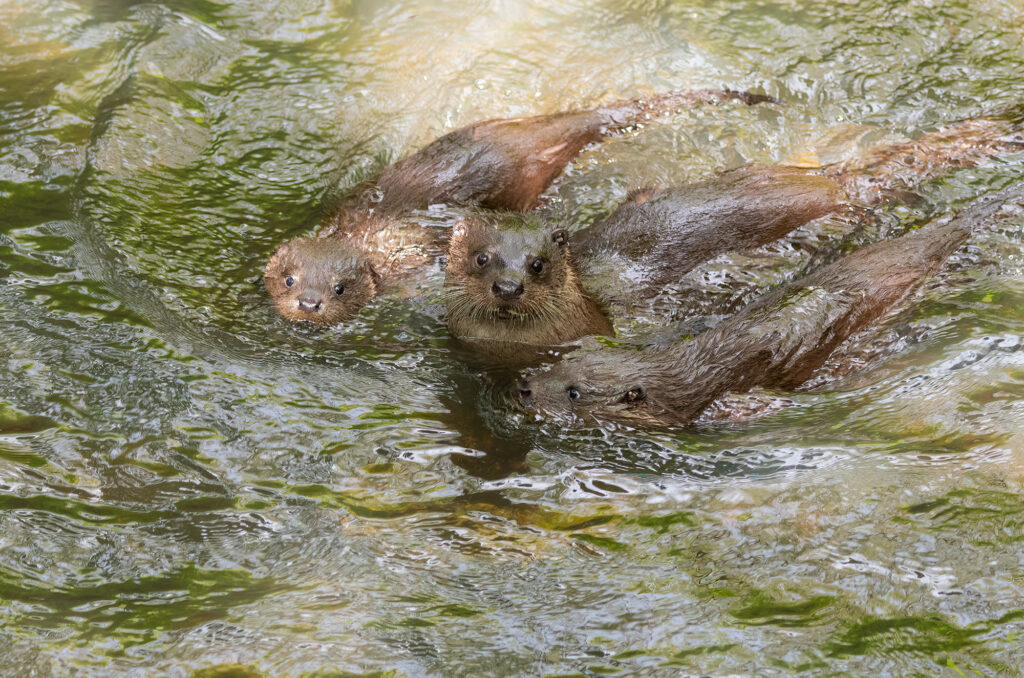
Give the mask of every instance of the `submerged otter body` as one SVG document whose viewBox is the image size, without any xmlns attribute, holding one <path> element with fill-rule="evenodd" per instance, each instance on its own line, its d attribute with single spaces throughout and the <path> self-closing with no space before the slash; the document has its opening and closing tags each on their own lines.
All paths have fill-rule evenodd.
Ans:
<svg viewBox="0 0 1024 678">
<path fill-rule="evenodd" d="M 779 166 L 748 165 L 687 186 L 636 191 L 606 219 L 574 235 L 573 248 L 585 285 L 606 302 L 627 305 L 653 296 L 697 266 L 725 252 L 762 246 L 819 217 L 911 197 L 920 185 L 954 169 L 971 166 L 987 158 L 1024 148 L 1024 136 L 1016 122 L 1005 118 L 987 117 L 958 122 L 910 141 L 876 148 L 862 157 L 816 169 Z"/>
<path fill-rule="evenodd" d="M 345 319 L 372 299 L 391 281 L 432 261 L 443 242 L 443 235 L 402 220 L 412 212 L 439 203 L 504 210 L 527 210 L 536 206 L 543 191 L 585 146 L 654 117 L 698 103 L 736 99 L 752 105 L 769 99 L 740 92 L 703 90 L 672 93 L 616 102 L 605 106 L 540 116 L 478 122 L 445 135 L 418 152 L 388 167 L 374 180 L 356 186 L 325 221 L 314 238 L 301 238 L 281 246 L 268 262 L 264 278 L 276 309 L 285 319 L 328 325 Z M 330 267 L 327 253 L 337 259 Z"/>
<path fill-rule="evenodd" d="M 1016 113 L 1011 115 L 977 117 L 953 123 L 909 141 L 885 146 L 874 150 L 866 156 L 826 166 L 814 171 L 839 183 L 851 202 L 863 205 L 872 205 L 891 200 L 902 200 L 926 182 L 944 175 L 957 168 L 973 167 L 982 161 L 1005 153 L 1024 150 L 1024 129 L 1020 115 Z"/>
<path fill-rule="evenodd" d="M 1021 149 L 1020 132 L 1012 121 L 996 118 L 979 118 L 955 124 L 912 141 L 880 148 L 860 158 L 814 170 L 783 166 L 748 165 L 687 186 L 635 191 L 607 218 L 572 235 L 567 251 L 551 264 L 571 270 L 575 291 L 559 301 L 557 313 L 549 306 L 522 307 L 514 317 L 487 312 L 495 303 L 496 290 L 468 284 L 474 257 L 485 251 L 479 237 L 467 245 L 462 238 L 453 238 L 446 281 L 449 326 L 453 334 L 490 358 L 501 359 L 516 344 L 534 355 L 555 344 L 572 341 L 591 333 L 611 334 L 610 322 L 578 322 L 581 317 L 593 318 L 593 308 L 629 306 L 652 297 L 701 264 L 725 252 L 762 246 L 819 217 L 906 196 L 924 181 L 956 168 L 971 165 L 999 153 Z M 536 250 L 557 227 L 534 223 L 532 247 Z M 543 284 L 525 271 L 518 279 L 524 297 Z M 492 230 L 504 229 L 501 216 L 490 217 Z M 501 242 L 496 234 L 489 241 Z"/>
<path fill-rule="evenodd" d="M 568 359 L 519 383 L 519 398 L 525 406 L 548 415 L 642 426 L 682 425 L 693 421 L 705 407 L 728 391 L 744 391 L 757 386 L 792 389 L 808 379 L 840 343 L 888 310 L 924 277 L 933 273 L 967 239 L 974 225 L 993 216 L 1005 199 L 997 197 L 968 208 L 948 222 L 932 224 L 898 238 L 865 247 L 793 283 L 779 287 L 714 328 L 688 342 L 668 348 L 637 351 L 602 349 L 573 352 Z"/>
</svg>

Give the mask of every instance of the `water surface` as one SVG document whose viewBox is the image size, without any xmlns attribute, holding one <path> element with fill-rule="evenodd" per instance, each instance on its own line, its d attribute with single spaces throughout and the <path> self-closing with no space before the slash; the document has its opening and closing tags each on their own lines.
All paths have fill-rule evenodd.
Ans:
<svg viewBox="0 0 1024 678">
<path fill-rule="evenodd" d="M 1019 106 L 1024 62 L 1024 8 L 1013 2 L 562 2 L 171 2 L 0 0 L 0 664 L 9 675 L 649 675 L 1014 675 L 1024 661 L 1024 296 L 1023 209 L 981 229 L 944 270 L 877 327 L 847 346 L 810 393 L 758 393 L 689 429 L 664 432 L 564 431 L 508 412 L 486 378 L 454 354 L 442 321 L 436 269 L 413 299 L 380 299 L 344 329 L 313 333 L 278 321 L 259 284 L 263 263 L 279 242 L 311 231 L 337 192 L 449 130 L 478 119 L 543 113 L 671 88 L 730 86 L 772 94 L 781 106 L 707 108 L 678 114 L 586 151 L 547 196 L 551 216 L 581 226 L 606 213 L 632 188 L 692 181 L 746 162 L 844 158 L 882 140 L 914 135 L 947 121 Z M 820 221 L 767 248 L 721 258 L 694 272 L 661 304 L 616 321 L 627 339 L 675 317 L 724 312 L 841 250 L 898 232 L 1024 177 L 1024 158 L 1011 156 L 927 186 L 922 203 L 885 210 L 872 225 Z M 762 413 L 739 419 L 727 416 L 743 405 Z"/>
</svg>

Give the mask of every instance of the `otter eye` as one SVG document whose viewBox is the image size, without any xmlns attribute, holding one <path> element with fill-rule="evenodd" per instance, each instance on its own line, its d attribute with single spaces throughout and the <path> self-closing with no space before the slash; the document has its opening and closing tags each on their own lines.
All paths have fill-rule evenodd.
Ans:
<svg viewBox="0 0 1024 678">
<path fill-rule="evenodd" d="M 285 283 L 287 287 L 289 287 L 293 286 L 295 281 L 293 277 L 288 275 L 285 279 Z"/>
<path fill-rule="evenodd" d="M 580 393 L 578 389 L 574 386 L 570 386 L 567 390 L 567 395 L 571 401 L 575 401 L 579 399 Z"/>
<path fill-rule="evenodd" d="M 568 233 L 564 230 L 558 230 L 552 234 L 552 241 L 560 246 L 565 245 L 568 241 Z"/>
<path fill-rule="evenodd" d="M 345 286 L 343 284 L 339 283 L 334 286 L 334 290 L 335 294 L 339 295 L 343 294 L 345 290 Z"/>
<path fill-rule="evenodd" d="M 480 253 L 476 258 L 476 262 L 478 266 L 482 267 L 486 265 L 491 257 L 486 253 Z"/>
<path fill-rule="evenodd" d="M 539 258 L 534 260 L 531 264 L 531 269 L 535 272 L 533 273 L 539 274 L 543 271 L 544 267 L 544 262 Z"/>
</svg>

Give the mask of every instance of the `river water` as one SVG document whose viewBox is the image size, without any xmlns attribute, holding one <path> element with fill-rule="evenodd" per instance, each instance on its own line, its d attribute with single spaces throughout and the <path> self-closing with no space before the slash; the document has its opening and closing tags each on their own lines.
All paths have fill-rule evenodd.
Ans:
<svg viewBox="0 0 1024 678">
<path fill-rule="evenodd" d="M 312 230 L 337 191 L 458 126 L 485 118 L 537 114 L 668 89 L 729 86 L 772 94 L 780 105 L 707 107 L 671 116 L 585 152 L 546 197 L 550 214 L 578 227 L 606 213 L 633 187 L 677 184 L 748 162 L 828 162 L 965 117 L 1019 106 L 1024 72 L 1024 6 L 1014 1 L 819 2 L 626 0 L 406 2 L 283 0 L 277 2 L 0 0 L 0 674 L 23 676 L 869 675 L 1016 675 L 1024 661 L 1024 208 L 1008 209 L 875 330 L 855 338 L 809 391 L 732 399 L 694 427 L 673 431 L 562 430 L 509 411 L 487 378 L 455 352 L 444 327 L 436 270 L 413 298 L 382 298 L 343 329 L 319 332 L 288 326 L 274 316 L 259 282 L 263 264 L 278 242 Z M 1018 154 L 925 186 L 923 202 L 884 210 L 867 226 L 825 219 L 768 248 L 721 258 L 692 273 L 665 302 L 616 321 L 626 338 L 675 319 L 723 312 L 843 249 L 899 232 L 1024 177 L 1024 158 Z"/>
</svg>

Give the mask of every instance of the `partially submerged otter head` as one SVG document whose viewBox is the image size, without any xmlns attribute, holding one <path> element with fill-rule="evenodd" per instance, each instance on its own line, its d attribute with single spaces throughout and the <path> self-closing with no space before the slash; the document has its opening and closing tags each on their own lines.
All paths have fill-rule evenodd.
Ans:
<svg viewBox="0 0 1024 678">
<path fill-rule="evenodd" d="M 473 323 L 520 324 L 540 320 L 559 321 L 558 310 L 565 293 L 577 296 L 575 275 L 569 259 L 567 231 L 556 228 L 547 228 L 540 222 L 521 215 L 509 215 L 501 218 L 501 224 L 476 216 L 454 224 L 448 252 L 445 285 L 445 297 L 449 318 L 457 324 L 462 321 Z"/>
<path fill-rule="evenodd" d="M 586 423 L 611 422 L 631 426 L 663 426 L 679 423 L 681 414 L 671 383 L 673 379 L 649 359 L 650 352 L 602 349 L 580 351 L 547 369 L 527 374 L 517 385 L 518 400 L 523 407 L 547 417 L 552 417 L 568 423 Z"/>
<path fill-rule="evenodd" d="M 379 279 L 372 266 L 361 253 L 342 241 L 331 238 L 298 238 L 279 247 L 267 264 L 264 277 L 266 287 L 278 313 L 287 320 L 311 322 L 320 325 L 329 325 L 348 319 L 377 295 Z"/>
</svg>

